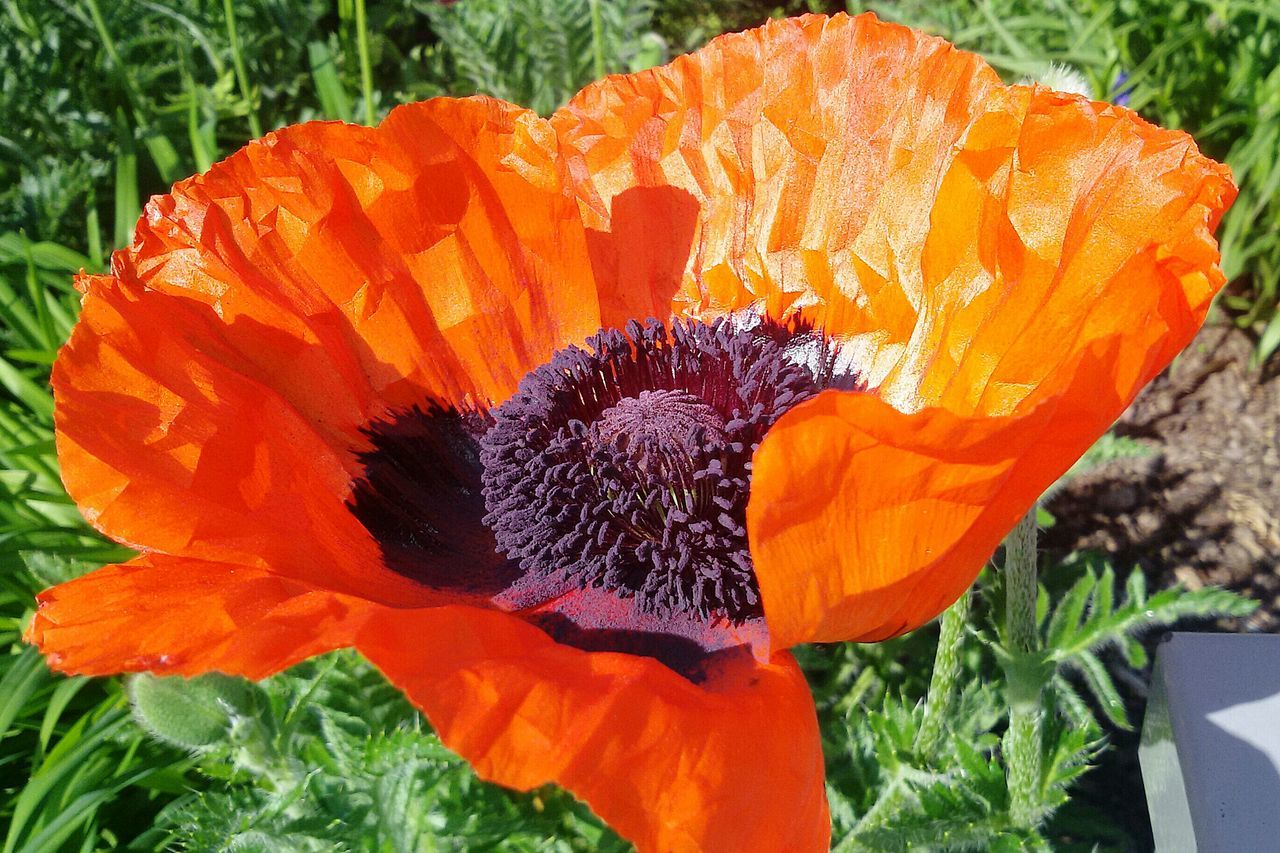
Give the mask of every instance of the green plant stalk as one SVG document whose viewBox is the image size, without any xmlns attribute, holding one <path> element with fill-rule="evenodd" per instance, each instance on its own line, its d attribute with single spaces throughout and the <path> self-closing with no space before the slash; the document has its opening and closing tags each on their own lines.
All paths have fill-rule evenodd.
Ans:
<svg viewBox="0 0 1280 853">
<path fill-rule="evenodd" d="M 365 0 L 355 0 L 355 10 L 357 37 L 357 49 L 359 58 L 365 123 L 370 126 L 374 125 L 376 121 L 373 98 L 372 69 L 371 65 Z"/>
<path fill-rule="evenodd" d="M 1037 505 L 1033 505 L 1005 540 L 1004 578 L 1006 589 L 1005 625 L 1007 649 L 1012 661 L 1005 667 L 1007 701 L 1009 705 L 1009 725 L 1002 742 L 1010 801 L 1010 817 L 1015 825 L 1034 829 L 1040 818 L 1039 797 L 1041 774 L 1041 695 L 1044 684 L 1042 668 L 1037 665 L 1039 658 L 1039 641 L 1036 617 L 1038 590 L 1036 555 L 1036 515 Z"/>
<path fill-rule="evenodd" d="M 223 5 L 229 43 L 231 47 L 236 78 L 247 108 L 247 117 L 251 132 L 255 138 L 263 136 L 263 131 L 254 105 L 238 36 L 233 0 L 224 0 Z"/>
<path fill-rule="evenodd" d="M 100 40 L 125 91 L 126 96 L 133 111 L 137 116 L 139 109 L 140 98 L 133 80 L 128 73 L 128 67 L 122 60 L 96 0 L 85 0 L 85 4 L 88 10 Z"/>
<path fill-rule="evenodd" d="M 1013 653 L 1030 653 L 1038 649 L 1039 641 L 1036 620 L 1036 606 L 1038 594 L 1038 583 L 1036 559 L 1037 531 L 1036 522 L 1037 505 L 1032 506 L 1005 539 L 1006 626 L 1008 646 Z"/>
<path fill-rule="evenodd" d="M 606 66 L 604 53 L 603 32 L 603 25 L 600 7 L 600 0 L 589 0 L 592 29 L 592 39 L 594 70 L 594 75 L 597 80 L 604 77 L 606 73 Z"/>
<path fill-rule="evenodd" d="M 944 725 L 952 710 L 957 684 L 961 670 L 961 652 L 970 610 L 970 594 L 967 589 L 956 602 L 944 612 L 941 621 L 939 639 L 922 721 L 918 731 L 915 746 L 918 755 L 926 762 L 932 762 L 942 737 Z"/>
</svg>

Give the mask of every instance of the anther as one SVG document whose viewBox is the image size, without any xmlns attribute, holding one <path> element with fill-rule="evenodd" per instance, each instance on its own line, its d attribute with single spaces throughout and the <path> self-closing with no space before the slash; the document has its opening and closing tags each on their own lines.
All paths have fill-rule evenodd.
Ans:
<svg viewBox="0 0 1280 853">
<path fill-rule="evenodd" d="M 812 374 L 788 360 L 778 342 L 749 331 L 735 332 L 730 323 L 678 323 L 670 329 L 652 319 L 648 324 L 627 323 L 626 333 L 605 329 L 588 341 L 590 350 L 570 346 L 526 376 L 515 395 L 491 413 L 495 422 L 481 440 L 486 524 L 492 529 L 499 549 L 528 573 L 558 582 L 568 577 L 582 587 L 603 587 L 636 600 L 648 612 L 677 609 L 738 622 L 760 615 L 759 596 L 746 539 L 745 518 L 752 454 L 778 416 L 818 391 Z"/>
</svg>

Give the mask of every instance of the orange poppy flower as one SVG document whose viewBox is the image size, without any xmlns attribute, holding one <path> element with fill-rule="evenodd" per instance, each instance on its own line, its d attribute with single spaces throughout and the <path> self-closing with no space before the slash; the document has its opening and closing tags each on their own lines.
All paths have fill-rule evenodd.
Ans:
<svg viewBox="0 0 1280 853">
<path fill-rule="evenodd" d="M 1201 156 L 1189 136 L 1153 127 L 1128 110 L 1034 87 L 1004 86 L 978 56 L 868 15 L 794 18 L 719 39 L 665 67 L 595 82 L 549 120 L 493 98 L 439 99 L 397 108 L 377 129 L 315 122 L 272 133 L 148 204 L 131 247 L 114 255 L 111 275 L 81 277 L 83 314 L 53 371 L 58 446 L 66 487 L 94 526 L 142 554 L 45 592 L 28 635 L 62 672 L 234 673 L 258 679 L 327 649 L 358 647 L 422 708 L 442 739 L 486 778 L 518 789 L 559 782 L 644 850 L 821 850 L 830 838 L 815 707 L 789 648 L 803 642 L 884 639 L 924 624 L 959 596 L 1018 518 L 1191 339 L 1223 281 L 1212 231 L 1235 193 L 1227 168 Z"/>
</svg>

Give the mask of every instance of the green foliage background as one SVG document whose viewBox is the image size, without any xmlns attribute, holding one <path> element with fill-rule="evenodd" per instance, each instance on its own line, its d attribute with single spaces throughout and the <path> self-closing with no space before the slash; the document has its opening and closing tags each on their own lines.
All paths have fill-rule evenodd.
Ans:
<svg viewBox="0 0 1280 853">
<path fill-rule="evenodd" d="M 0 652 L 0 852 L 75 849 L 611 849 L 625 846 L 570 796 L 552 789 L 517 795 L 477 781 L 464 764 L 441 747 L 419 715 L 365 663 L 351 654 L 330 655 L 253 687 L 212 679 L 193 685 L 56 677 L 21 639 L 36 591 L 128 554 L 89 530 L 61 488 L 53 445 L 48 370 L 78 311 L 70 275 L 104 268 L 110 248 L 127 244 L 143 199 L 224 156 L 266 129 L 315 117 L 373 122 L 395 104 L 439 94 L 490 93 L 549 112 L 592 78 L 656 64 L 725 30 L 757 24 L 770 14 L 835 10 L 833 3 L 747 3 L 724 0 L 470 0 L 448 6 L 425 0 L 196 0 L 0 0 Z M 1118 583 L 1111 567 L 1082 555 L 1046 569 L 1040 623 L 1045 651 L 1044 763 L 1034 796 L 1042 809 L 1031 823 L 1013 821 L 998 741 L 1006 722 L 1002 590 L 996 573 L 980 581 L 957 662 L 963 687 L 930 686 L 936 626 L 886 644 L 804 649 L 822 723 L 837 845 L 842 849 L 896 849 L 915 841 L 962 849 L 1127 842 L 1118 828 L 1070 803 L 1067 793 L 1114 731 L 1131 725 L 1112 679 L 1117 669 L 1147 664 L 1138 633 L 1182 618 L 1246 612 L 1250 605 L 1221 592 L 1146 591 L 1140 572 Z M 1280 262 L 1280 14 L 1271 3 L 1194 0 L 907 0 L 865 4 L 882 15 L 931 30 L 985 54 L 1009 78 L 1039 73 L 1050 58 L 1078 66 L 1103 98 L 1127 92 L 1131 105 L 1159 123 L 1191 129 L 1209 153 L 1232 164 L 1243 191 L 1222 230 L 1225 264 L 1235 282 L 1222 307 L 1258 335 L 1259 359 L 1280 347 L 1276 307 Z M 204 709 L 191 728 L 168 729 L 154 708 L 193 699 Z M 941 702 L 951 737 L 921 735 Z"/>
</svg>

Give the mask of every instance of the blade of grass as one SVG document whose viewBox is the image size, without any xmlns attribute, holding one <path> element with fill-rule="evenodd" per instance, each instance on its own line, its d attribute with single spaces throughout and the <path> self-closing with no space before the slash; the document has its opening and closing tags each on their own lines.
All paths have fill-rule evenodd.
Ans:
<svg viewBox="0 0 1280 853">
<path fill-rule="evenodd" d="M 33 646 L 26 646 L 15 658 L 0 681 L 0 740 L 4 739 L 24 706 L 48 676 L 48 671 L 38 651 Z"/>
<path fill-rule="evenodd" d="M 55 728 L 64 711 L 71 701 L 82 688 L 91 683 L 90 679 L 80 676 L 62 679 L 54 689 L 47 704 L 39 733 L 39 746 L 42 758 L 54 733 Z"/>
<path fill-rule="evenodd" d="M 348 121 L 352 119 L 350 100 L 340 80 L 332 53 L 324 42 L 314 41 L 308 44 L 308 55 L 311 73 L 323 114 L 328 118 Z"/>
<path fill-rule="evenodd" d="M 34 258 L 29 243 L 26 246 L 25 256 L 26 278 L 29 299 L 36 309 L 36 317 L 41 333 L 45 347 L 50 349 L 57 346 L 60 337 L 54 327 L 54 323 L 49 311 L 49 306 L 47 300 L 48 295 L 40 283 Z"/>
<path fill-rule="evenodd" d="M 100 41 L 109 58 L 112 67 L 124 91 L 145 145 L 162 178 L 168 183 L 176 180 L 180 161 L 176 149 L 168 139 L 150 127 L 142 107 L 143 101 L 136 83 L 130 73 L 128 64 L 123 61 L 96 0 L 82 0 L 87 8 Z"/>
<path fill-rule="evenodd" d="M 117 141 L 118 147 L 116 157 L 114 200 L 115 198 L 114 242 L 115 246 L 127 246 L 132 242 L 133 230 L 141 211 L 139 199 L 137 172 L 137 156 L 132 133 L 122 111 L 118 111 L 116 119 Z"/>
<path fill-rule="evenodd" d="M 38 345 L 39 335 L 39 323 L 5 277 L 0 274 L 0 320 L 9 332 L 24 343 Z"/>
<path fill-rule="evenodd" d="M 13 853 L 41 801 L 59 785 L 75 774 L 88 757 L 127 726 L 130 720 L 129 712 L 120 705 L 121 701 L 117 696 L 107 700 L 95 711 L 82 717 L 71 727 L 32 775 L 14 803 L 4 853 Z"/>
<path fill-rule="evenodd" d="M 6 389 L 32 412 L 48 422 L 52 422 L 53 410 L 53 400 L 47 389 L 39 385 L 17 369 L 4 358 L 0 356 L 0 385 Z"/>
<path fill-rule="evenodd" d="M 87 255 L 90 263 L 86 265 L 86 269 L 96 272 L 101 270 L 105 265 L 105 256 L 103 252 L 100 219 L 97 204 L 96 188 L 91 187 L 86 202 L 87 211 L 86 216 L 86 235 Z"/>
<path fill-rule="evenodd" d="M 376 124 L 376 117 L 373 100 L 373 93 L 372 74 L 365 0 L 355 0 L 355 21 L 357 40 L 357 46 L 361 75 L 361 81 L 365 124 L 372 126 Z"/>
<path fill-rule="evenodd" d="M 193 81 L 188 77 L 186 82 L 188 106 L 188 135 L 194 160 L 198 171 L 203 172 L 208 171 L 213 162 L 213 152 L 209 145 L 209 140 L 200 122 L 197 88 Z"/>
<path fill-rule="evenodd" d="M 595 78 L 599 79 L 605 76 L 607 69 L 605 59 L 605 53 L 602 18 L 601 17 L 600 0 L 589 0 L 592 36 L 593 65 Z"/>
<path fill-rule="evenodd" d="M 251 133 L 255 138 L 263 136 L 263 129 L 258 117 L 254 99 L 250 86 L 238 33 L 233 0 L 224 0 L 223 7 L 228 38 L 232 53 L 234 70 L 241 93 L 246 104 L 248 121 Z"/>
</svg>

